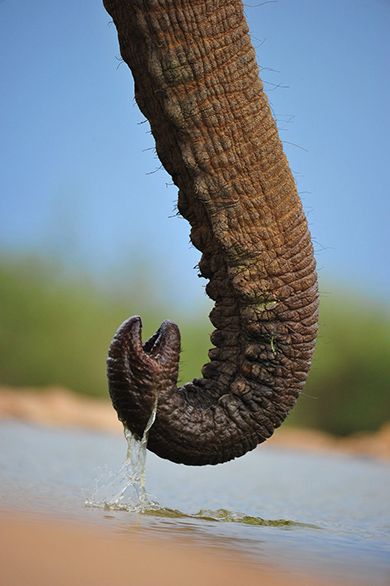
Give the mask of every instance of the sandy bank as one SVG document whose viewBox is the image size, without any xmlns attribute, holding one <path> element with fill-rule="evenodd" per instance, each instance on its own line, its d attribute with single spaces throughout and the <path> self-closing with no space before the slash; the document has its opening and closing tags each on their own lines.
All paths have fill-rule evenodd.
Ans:
<svg viewBox="0 0 390 586">
<path fill-rule="evenodd" d="M 12 418 L 40 424 L 67 427 L 74 426 L 115 433 L 122 433 L 122 428 L 109 401 L 86 398 L 61 388 L 48 388 L 43 391 L 30 388 L 26 389 L 15 389 L 8 387 L 0 387 L 0 419 Z M 339 452 L 383 459 L 390 459 L 390 422 L 375 433 L 362 433 L 343 438 L 337 438 L 316 430 L 292 428 L 284 426 L 276 432 L 274 436 L 263 445 L 260 449 L 266 449 L 270 446 L 279 446 L 285 448 L 315 452 Z"/>
<path fill-rule="evenodd" d="M 329 586 L 338 584 L 315 577 L 302 575 L 269 567 L 257 566 L 235 553 L 228 557 L 208 550 L 200 546 L 183 547 L 183 543 L 145 539 L 135 528 L 124 535 L 117 534 L 100 527 L 80 525 L 67 521 L 59 521 L 2 512 L 0 516 L 0 553 L 1 583 L 8 586 L 17 586 L 24 584 L 31 586 L 122 586 L 126 585 L 149 586 L 236 586 L 240 585 L 251 586 Z"/>
</svg>

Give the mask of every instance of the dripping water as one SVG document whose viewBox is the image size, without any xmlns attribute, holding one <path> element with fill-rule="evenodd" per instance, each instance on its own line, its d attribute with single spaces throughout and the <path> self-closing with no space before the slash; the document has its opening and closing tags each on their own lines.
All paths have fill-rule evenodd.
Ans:
<svg viewBox="0 0 390 586">
<path fill-rule="evenodd" d="M 142 439 L 138 440 L 124 425 L 124 433 L 127 444 L 126 460 L 116 473 L 105 473 L 103 478 L 97 480 L 93 495 L 84 502 L 87 507 L 96 507 L 111 511 L 123 511 L 139 513 L 159 517 L 182 519 L 190 519 L 220 522 L 238 523 L 248 525 L 281 527 L 298 526 L 316 528 L 316 526 L 283 519 L 269 520 L 240 513 L 231 512 L 225 509 L 212 510 L 203 508 L 196 513 L 185 513 L 176 509 L 162 507 L 147 494 L 145 482 L 145 471 L 148 435 L 156 417 L 157 409 L 157 399 L 144 431 Z"/>
<path fill-rule="evenodd" d="M 152 516 L 179 519 L 188 519 L 218 522 L 238 523 L 248 525 L 252 525 L 276 527 L 283 527 L 300 526 L 309 528 L 319 528 L 316 526 L 283 519 L 269 520 L 223 509 L 214 510 L 210 509 L 202 509 L 195 513 L 185 513 L 176 509 L 162 507 L 147 494 L 145 482 L 145 471 L 148 435 L 155 420 L 157 409 L 157 399 L 146 426 L 141 440 L 137 440 L 130 430 L 124 427 L 124 433 L 127 444 L 126 460 L 116 473 L 105 474 L 103 480 L 98 480 L 92 497 L 85 501 L 86 507 L 96 507 L 111 511 L 123 511 L 141 513 Z"/>
<path fill-rule="evenodd" d="M 125 461 L 119 470 L 115 473 L 111 473 L 105 481 L 98 480 L 92 497 L 86 500 L 85 505 L 89 507 L 96 507 L 103 508 L 107 510 L 122 510 L 132 512 L 141 512 L 150 511 L 158 507 L 158 504 L 151 499 L 147 493 L 145 483 L 145 470 L 148 435 L 151 428 L 155 420 L 157 411 L 157 398 L 146 426 L 141 440 L 136 439 L 129 429 L 124 426 L 124 433 L 127 444 L 127 452 Z"/>
</svg>

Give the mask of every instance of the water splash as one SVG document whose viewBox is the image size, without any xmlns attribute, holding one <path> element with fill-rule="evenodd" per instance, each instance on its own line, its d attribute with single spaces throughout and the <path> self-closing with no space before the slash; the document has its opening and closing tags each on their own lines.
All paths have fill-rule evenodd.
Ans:
<svg viewBox="0 0 390 586">
<path fill-rule="evenodd" d="M 127 444 L 127 449 L 126 460 L 117 473 L 111 473 L 107 480 L 107 474 L 105 482 L 97 481 L 93 496 L 85 501 L 85 506 L 103 508 L 106 510 L 120 510 L 132 512 L 137 512 L 152 511 L 158 508 L 158 504 L 152 500 L 146 492 L 145 483 L 145 473 L 146 455 L 148 436 L 150 430 L 155 420 L 157 411 L 157 399 L 151 414 L 146 426 L 141 440 L 137 440 L 130 430 L 124 427 L 124 433 Z"/>
<path fill-rule="evenodd" d="M 96 507 L 111 511 L 123 511 L 140 513 L 151 516 L 175 519 L 235 523 L 249 525 L 285 528 L 300 527 L 318 528 L 317 526 L 284 519 L 270 520 L 241 513 L 234 512 L 224 509 L 211 510 L 207 509 L 202 509 L 196 513 L 185 513 L 175 509 L 162 507 L 147 494 L 145 483 L 145 469 L 147 449 L 148 434 L 155 420 L 157 411 L 157 400 L 145 428 L 142 440 L 137 440 L 128 428 L 124 427 L 124 433 L 127 444 L 127 450 L 126 459 L 118 472 L 104 475 L 103 479 L 97 481 L 93 496 L 85 501 L 85 505 L 89 507 Z"/>
</svg>

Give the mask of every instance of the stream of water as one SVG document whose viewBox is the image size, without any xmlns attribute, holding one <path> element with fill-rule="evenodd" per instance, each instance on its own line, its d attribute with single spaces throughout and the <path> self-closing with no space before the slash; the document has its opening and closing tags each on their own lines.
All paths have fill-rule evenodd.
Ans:
<svg viewBox="0 0 390 586">
<path fill-rule="evenodd" d="M 278 449 L 265 445 L 237 460 L 219 466 L 187 467 L 162 460 L 149 452 L 146 463 L 146 492 L 143 471 L 146 444 L 135 446 L 127 433 L 128 452 L 122 437 L 88 431 L 51 429 L 11 421 L 0 423 L 0 482 L 1 508 L 67 517 L 109 525 L 114 532 L 125 534 L 136 527 L 145 537 L 176 538 L 186 547 L 189 539 L 230 556 L 233 550 L 243 553 L 256 564 L 275 563 L 286 569 L 295 568 L 334 578 L 347 578 L 357 584 L 388 585 L 390 577 L 390 517 L 389 510 L 390 466 L 382 462 L 339 455 L 310 454 Z"/>
<path fill-rule="evenodd" d="M 110 473 L 99 479 L 91 496 L 85 500 L 86 506 L 101 508 L 112 511 L 119 510 L 130 512 L 144 513 L 160 509 L 159 505 L 149 498 L 146 490 L 145 469 L 146 463 L 148 434 L 155 420 L 157 411 L 157 400 L 147 423 L 141 440 L 137 440 L 130 430 L 124 427 L 124 434 L 127 445 L 126 459 L 117 473 Z"/>
</svg>

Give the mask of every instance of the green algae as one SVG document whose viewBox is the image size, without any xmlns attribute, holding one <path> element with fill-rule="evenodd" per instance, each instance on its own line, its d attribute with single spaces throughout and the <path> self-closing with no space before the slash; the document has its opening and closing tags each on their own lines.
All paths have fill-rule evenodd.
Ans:
<svg viewBox="0 0 390 586">
<path fill-rule="evenodd" d="M 319 527 L 315 525 L 302 523 L 290 520 L 281 519 L 269 520 L 259 517 L 252 516 L 241 513 L 232 512 L 226 509 L 219 509 L 215 510 L 203 509 L 194 514 L 184 513 L 178 510 L 174 509 L 160 507 L 152 508 L 148 509 L 144 509 L 142 513 L 146 515 L 158 517 L 177 519 L 197 519 L 205 521 L 219 522 L 236 523 L 247 525 L 267 527 L 280 527 L 284 528 L 293 527 L 301 527 L 318 529 Z"/>
<path fill-rule="evenodd" d="M 256 303 L 255 308 L 256 310 L 261 312 L 266 311 L 273 309 L 277 306 L 278 302 L 277 300 L 270 299 L 268 300 L 267 300 Z"/>
</svg>

